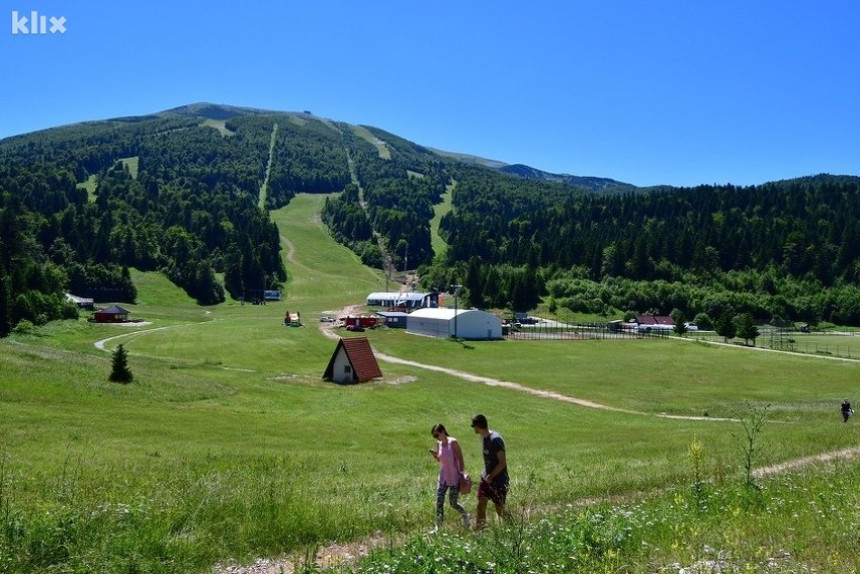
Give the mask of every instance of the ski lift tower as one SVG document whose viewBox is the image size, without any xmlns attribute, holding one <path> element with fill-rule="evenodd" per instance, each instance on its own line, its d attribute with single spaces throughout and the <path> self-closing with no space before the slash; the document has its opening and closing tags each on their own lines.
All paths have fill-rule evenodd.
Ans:
<svg viewBox="0 0 860 574">
<path fill-rule="evenodd" d="M 775 318 L 772 322 L 770 333 L 770 348 L 777 350 L 788 351 L 793 351 L 795 341 L 791 336 L 791 331 L 790 327 L 791 323 L 785 320 Z"/>
</svg>

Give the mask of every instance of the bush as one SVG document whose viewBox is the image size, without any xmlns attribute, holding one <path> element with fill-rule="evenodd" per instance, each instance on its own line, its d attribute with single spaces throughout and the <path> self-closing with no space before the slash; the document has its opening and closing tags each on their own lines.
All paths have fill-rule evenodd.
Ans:
<svg viewBox="0 0 860 574">
<path fill-rule="evenodd" d="M 710 317 L 707 313 L 701 312 L 695 315 L 693 322 L 700 330 L 713 330 L 713 323 Z"/>
<path fill-rule="evenodd" d="M 12 332 L 16 334 L 29 335 L 33 334 L 35 329 L 35 325 L 31 321 L 27 319 L 21 319 L 13 329 Z"/>
</svg>

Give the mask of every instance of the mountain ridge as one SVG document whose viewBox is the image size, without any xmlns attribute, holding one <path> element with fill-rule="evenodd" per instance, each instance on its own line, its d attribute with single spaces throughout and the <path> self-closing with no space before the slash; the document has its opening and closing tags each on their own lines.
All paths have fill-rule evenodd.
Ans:
<svg viewBox="0 0 860 574">
<path fill-rule="evenodd" d="M 560 182 L 597 191 L 615 188 L 622 190 L 635 190 L 637 186 L 606 177 L 586 176 L 553 173 L 520 163 L 513 164 L 465 153 L 461 153 L 424 146 L 410 142 L 412 144 L 441 156 L 474 165 L 481 165 L 507 174 L 525 178 L 553 182 Z M 343 123 L 333 119 L 319 117 L 306 110 L 301 112 L 295 111 L 273 110 L 227 104 L 219 104 L 208 102 L 195 102 L 158 112 L 154 115 L 177 115 L 185 117 L 197 117 L 216 120 L 228 120 L 241 115 L 250 114 L 261 115 L 284 114 Z M 376 126 L 366 126 L 379 130 Z"/>
</svg>

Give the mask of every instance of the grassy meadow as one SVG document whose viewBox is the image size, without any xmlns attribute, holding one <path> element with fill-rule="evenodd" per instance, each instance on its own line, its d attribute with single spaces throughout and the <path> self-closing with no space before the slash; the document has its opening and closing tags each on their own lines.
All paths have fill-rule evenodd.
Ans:
<svg viewBox="0 0 860 574">
<path fill-rule="evenodd" d="M 0 572 L 211 572 L 215 563 L 249 563 L 260 557 L 294 556 L 297 571 L 320 571 L 309 559 L 322 546 L 373 539 L 389 541 L 359 565 L 334 565 L 337 572 L 679 572 L 682 567 L 725 572 L 855 572 L 859 568 L 860 466 L 847 459 L 751 480 L 750 469 L 852 447 L 860 443 L 855 420 L 843 425 L 837 409 L 842 398 L 854 396 L 860 364 L 668 339 L 634 340 L 456 342 L 409 336 L 402 331 L 381 329 L 365 333 L 379 353 L 593 402 L 624 411 L 592 408 L 504 385 L 487 384 L 415 365 L 380 361 L 384 379 L 354 386 L 338 386 L 320 380 L 336 343 L 322 334 L 317 320 L 386 287 L 382 273 L 363 267 L 352 252 L 333 243 L 318 219 L 324 196 L 301 195 L 273 215 L 281 231 L 289 280 L 278 303 L 200 307 L 158 274 L 134 273 L 138 304 L 124 305 L 141 324 L 126 326 L 56 323 L 0 341 Z M 480 473 L 480 446 L 467 423 L 474 412 L 484 412 L 506 439 L 512 482 L 510 523 L 478 535 L 457 530 L 450 512 L 445 532 L 433 538 L 425 535 L 433 523 L 436 464 L 427 453 L 432 423 L 441 422 L 462 441 L 468 471 Z M 111 353 L 121 343 L 128 352 L 133 384 L 110 384 Z M 305 326 L 292 329 L 281 324 L 286 310 L 299 311 Z M 474 494 L 463 500 L 474 511 Z"/>
</svg>

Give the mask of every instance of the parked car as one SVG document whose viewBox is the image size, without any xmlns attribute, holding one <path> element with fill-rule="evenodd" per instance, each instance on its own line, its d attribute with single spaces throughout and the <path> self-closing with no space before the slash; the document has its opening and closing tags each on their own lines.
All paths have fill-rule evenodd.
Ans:
<svg viewBox="0 0 860 574">
<path fill-rule="evenodd" d="M 327 316 L 321 316 L 319 320 L 320 322 L 331 323 L 335 322 L 335 319 L 331 317 Z"/>
<path fill-rule="evenodd" d="M 365 330 L 364 326 L 352 324 L 346 326 L 346 330 L 348 331 L 357 332 L 364 332 Z"/>
</svg>

